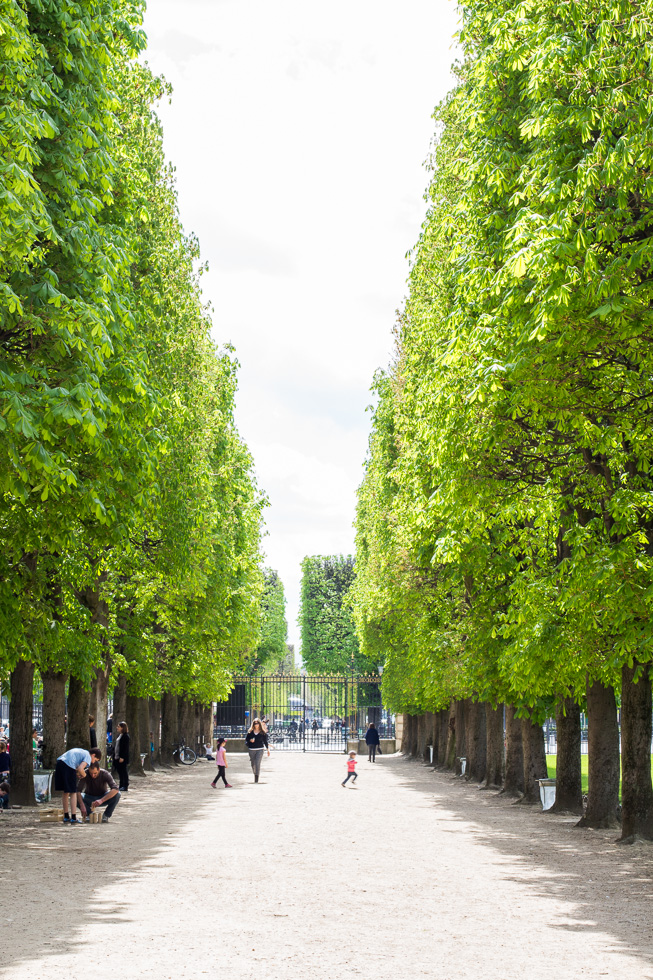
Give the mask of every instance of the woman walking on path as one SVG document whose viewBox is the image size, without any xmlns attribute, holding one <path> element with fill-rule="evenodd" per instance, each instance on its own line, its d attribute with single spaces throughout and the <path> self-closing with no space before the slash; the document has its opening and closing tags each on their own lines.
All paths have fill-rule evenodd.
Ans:
<svg viewBox="0 0 653 980">
<path fill-rule="evenodd" d="M 126 722 L 119 722 L 118 729 L 119 733 L 114 746 L 114 764 L 119 776 L 119 791 L 128 791 L 129 783 L 129 777 L 128 768 L 130 760 L 130 738 Z"/>
<path fill-rule="evenodd" d="M 375 755 L 380 746 L 380 739 L 378 731 L 373 723 L 370 723 L 365 735 L 365 739 L 368 750 L 368 761 L 375 763 Z"/>
<path fill-rule="evenodd" d="M 264 731 L 260 721 L 257 717 L 253 722 L 247 734 L 245 739 L 248 750 L 255 783 L 258 783 L 259 779 L 261 763 L 264 749 L 267 749 L 267 755 L 270 755 L 267 733 Z"/>
<path fill-rule="evenodd" d="M 225 788 L 231 788 L 231 784 L 228 783 L 226 779 L 226 768 L 229 766 L 226 758 L 226 751 L 225 747 L 226 741 L 225 737 L 220 737 L 217 741 L 216 759 L 217 767 L 217 775 L 211 784 L 214 789 L 220 778 L 223 780 Z"/>
</svg>

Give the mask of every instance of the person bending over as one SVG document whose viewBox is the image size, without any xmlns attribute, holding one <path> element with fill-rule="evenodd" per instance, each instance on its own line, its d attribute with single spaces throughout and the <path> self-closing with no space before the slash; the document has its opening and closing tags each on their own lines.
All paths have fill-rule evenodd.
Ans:
<svg viewBox="0 0 653 980">
<path fill-rule="evenodd" d="M 86 774 L 79 782 L 77 787 L 78 799 L 82 813 L 88 820 L 88 812 L 101 807 L 107 807 L 103 815 L 102 822 L 108 822 L 120 800 L 121 795 L 115 781 L 109 772 L 101 768 L 99 762 L 94 760 L 87 769 Z"/>
<path fill-rule="evenodd" d="M 80 748 L 71 748 L 57 759 L 55 771 L 55 790 L 62 792 L 63 822 L 67 824 L 76 824 L 82 822 L 77 820 L 76 808 L 77 802 L 77 780 L 85 775 L 87 767 L 91 762 L 91 756 L 87 750 Z"/>
</svg>

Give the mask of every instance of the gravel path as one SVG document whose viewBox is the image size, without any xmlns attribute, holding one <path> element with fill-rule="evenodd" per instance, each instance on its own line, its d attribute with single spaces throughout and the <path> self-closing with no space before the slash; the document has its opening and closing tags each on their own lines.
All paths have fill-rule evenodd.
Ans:
<svg viewBox="0 0 653 980">
<path fill-rule="evenodd" d="M 263 782 L 254 786 L 246 757 L 231 755 L 232 790 L 211 790 L 214 768 L 207 763 L 138 780 L 109 825 L 38 825 L 26 810 L 0 817 L 2 947 L 0 976 L 17 980 L 50 980 L 113 975 L 122 980 L 185 980 L 217 976 L 235 980 L 348 980 L 352 978 L 393 978 L 573 980 L 608 976 L 613 980 L 653 979 L 653 845 L 616 846 L 614 834 L 574 830 L 572 821 L 518 806 L 398 756 L 381 758 L 374 766 L 361 758 L 357 787 L 341 789 L 345 756 L 274 754 L 264 761 Z"/>
</svg>

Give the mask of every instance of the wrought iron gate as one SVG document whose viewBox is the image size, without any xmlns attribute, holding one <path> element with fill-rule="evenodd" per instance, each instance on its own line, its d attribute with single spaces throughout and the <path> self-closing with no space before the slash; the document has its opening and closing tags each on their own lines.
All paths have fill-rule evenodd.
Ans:
<svg viewBox="0 0 653 980">
<path fill-rule="evenodd" d="M 215 736 L 243 737 L 255 716 L 263 719 L 267 725 L 269 741 L 278 749 L 288 751 L 345 752 L 348 740 L 363 737 L 369 723 L 374 722 L 382 738 L 394 737 L 394 717 L 382 705 L 380 677 L 376 676 L 298 674 L 294 675 L 258 675 L 234 677 L 234 686 L 227 701 L 217 703 L 215 718 Z"/>
</svg>

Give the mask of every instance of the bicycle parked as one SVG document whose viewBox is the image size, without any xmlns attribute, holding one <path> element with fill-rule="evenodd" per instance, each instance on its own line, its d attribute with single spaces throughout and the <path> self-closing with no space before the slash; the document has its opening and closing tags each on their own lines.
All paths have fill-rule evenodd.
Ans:
<svg viewBox="0 0 653 980">
<path fill-rule="evenodd" d="M 183 765 L 193 765 L 197 758 L 196 753 L 190 748 L 185 745 L 185 741 L 183 739 L 173 747 L 173 757 Z"/>
</svg>

